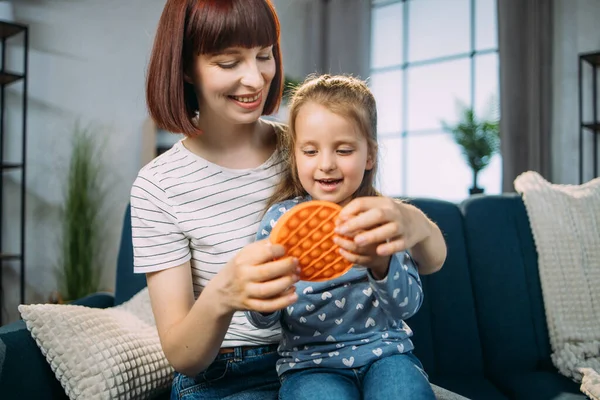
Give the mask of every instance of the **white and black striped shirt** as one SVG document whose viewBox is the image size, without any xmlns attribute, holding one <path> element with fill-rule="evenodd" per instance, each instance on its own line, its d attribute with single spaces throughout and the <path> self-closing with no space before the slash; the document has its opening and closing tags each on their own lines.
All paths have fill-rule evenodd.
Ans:
<svg viewBox="0 0 600 400">
<path fill-rule="evenodd" d="M 132 230 L 134 253 L 134 272 L 145 273 L 176 267 L 191 259 L 191 271 L 196 298 L 204 287 L 241 248 L 255 241 L 257 228 L 265 211 L 266 201 L 279 181 L 283 165 L 278 153 L 273 154 L 264 164 L 254 169 L 232 170 L 218 166 L 190 152 L 180 141 L 170 149 L 141 169 L 131 191 Z M 250 324 L 243 312 L 236 312 L 223 342 L 223 347 L 277 343 L 280 338 L 279 325 L 269 329 L 259 329 Z"/>
</svg>

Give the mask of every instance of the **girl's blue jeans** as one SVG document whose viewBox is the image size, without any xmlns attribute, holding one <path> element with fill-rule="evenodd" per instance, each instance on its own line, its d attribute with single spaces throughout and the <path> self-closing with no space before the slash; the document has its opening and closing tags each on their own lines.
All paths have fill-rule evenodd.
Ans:
<svg viewBox="0 0 600 400">
<path fill-rule="evenodd" d="M 259 400 L 277 400 L 280 384 L 275 367 L 278 357 L 276 345 L 244 349 L 235 346 L 232 353 L 219 354 L 210 367 L 193 378 L 177 373 L 176 372 L 171 391 L 171 400 Z"/>
<path fill-rule="evenodd" d="M 436 400 L 431 386 L 419 360 L 411 352 L 383 358 L 363 367 L 352 369 L 315 368 L 288 372 L 281 377 L 281 385 L 275 367 L 278 356 L 275 346 L 265 346 L 244 350 L 237 346 L 232 353 L 219 354 L 210 367 L 193 378 L 176 372 L 171 391 L 171 400 L 275 400 L 279 399 L 284 400 L 359 400 L 363 399 L 374 400 Z"/>
<path fill-rule="evenodd" d="M 283 374 L 281 378 L 282 383 L 279 399 L 284 400 L 387 400 L 435 400 L 435 395 L 419 360 L 411 353 L 406 353 L 385 357 L 361 368 L 347 369 L 315 368 L 296 371 L 289 371 Z"/>
</svg>

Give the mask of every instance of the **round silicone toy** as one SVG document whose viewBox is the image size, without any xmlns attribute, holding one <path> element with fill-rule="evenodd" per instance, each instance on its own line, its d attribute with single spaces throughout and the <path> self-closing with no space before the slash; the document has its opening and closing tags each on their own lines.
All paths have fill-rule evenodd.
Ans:
<svg viewBox="0 0 600 400">
<path fill-rule="evenodd" d="M 280 244 L 286 248 L 286 255 L 296 257 L 301 267 L 300 279 L 306 281 L 324 281 L 339 277 L 346 273 L 353 265 L 338 253 L 339 247 L 333 241 L 335 225 L 335 220 L 341 209 L 339 205 L 326 201 L 311 200 L 300 204 L 287 211 L 278 221 L 274 227 L 270 236 L 271 243 Z"/>
</svg>

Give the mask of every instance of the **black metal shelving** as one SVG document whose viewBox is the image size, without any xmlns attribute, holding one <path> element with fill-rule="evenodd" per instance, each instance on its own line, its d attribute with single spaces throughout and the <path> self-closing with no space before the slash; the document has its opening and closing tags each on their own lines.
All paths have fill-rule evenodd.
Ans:
<svg viewBox="0 0 600 400">
<path fill-rule="evenodd" d="M 3 275 L 3 268 L 6 263 L 19 262 L 20 284 L 20 302 L 25 304 L 25 211 L 26 155 L 27 105 L 27 81 L 28 59 L 28 26 L 6 21 L 0 21 L 1 60 L 0 65 L 0 168 L 2 175 L 0 182 L 0 227 L 4 227 L 5 199 L 5 174 L 11 171 L 21 172 L 20 187 L 20 214 L 19 249 L 17 253 L 10 251 L 5 251 L 3 238 L 4 232 L 0 229 L 0 259 L 2 263 L 0 269 L 0 326 L 2 322 L 2 315 L 4 298 Z M 5 125 L 6 119 L 6 95 L 5 90 L 8 85 L 22 83 L 21 104 L 22 109 L 21 132 L 21 148 L 20 161 L 5 161 L 5 148 L 7 135 L 18 134 L 14 132 L 8 132 Z M 9 40 L 22 35 L 23 45 L 22 72 L 7 69 L 7 45 Z"/>
<path fill-rule="evenodd" d="M 580 183 L 584 183 L 584 142 L 586 134 L 592 134 L 592 143 L 593 161 L 592 165 L 593 177 L 598 177 L 598 137 L 600 134 L 600 123 L 598 75 L 600 70 L 600 52 L 594 52 L 592 53 L 584 53 L 579 55 L 579 69 L 578 73 L 579 89 L 579 177 Z M 584 90 L 591 90 L 591 118 L 584 117 Z M 591 82 L 585 79 L 589 75 Z"/>
</svg>

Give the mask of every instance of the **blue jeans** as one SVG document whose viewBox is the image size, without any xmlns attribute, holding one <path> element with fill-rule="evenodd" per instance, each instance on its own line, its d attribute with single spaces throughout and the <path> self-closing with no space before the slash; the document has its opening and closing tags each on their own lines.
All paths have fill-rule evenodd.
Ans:
<svg viewBox="0 0 600 400">
<path fill-rule="evenodd" d="M 192 378 L 176 372 L 171 391 L 171 400 L 215 400 L 219 399 L 234 400 L 277 400 L 280 385 L 275 366 L 278 356 L 275 345 L 252 348 L 244 351 L 241 347 L 235 347 L 233 353 L 219 354 L 213 363 L 204 371 Z"/>
<path fill-rule="evenodd" d="M 295 371 L 289 371 L 283 374 L 281 378 L 282 383 L 279 400 L 358 400 L 362 399 L 371 400 L 435 400 L 435 395 L 419 360 L 411 353 L 406 353 L 386 357 L 375 361 L 369 365 L 353 369 L 314 368 Z"/>
</svg>

